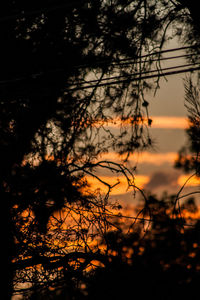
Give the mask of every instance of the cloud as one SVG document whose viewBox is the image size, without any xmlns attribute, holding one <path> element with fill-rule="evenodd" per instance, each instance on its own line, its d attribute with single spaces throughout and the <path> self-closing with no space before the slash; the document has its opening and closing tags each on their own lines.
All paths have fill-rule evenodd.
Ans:
<svg viewBox="0 0 200 300">
<path fill-rule="evenodd" d="M 181 187 L 182 186 L 186 184 L 187 186 L 198 187 L 200 188 L 200 177 L 194 176 L 190 177 L 190 175 L 181 175 L 178 179 L 178 183 Z"/>
<path fill-rule="evenodd" d="M 151 116 L 152 122 L 151 128 L 171 129 L 186 129 L 188 126 L 188 122 L 186 118 L 185 117 L 171 116 Z M 114 128 L 120 128 L 121 125 L 125 126 L 129 126 L 132 122 L 132 119 L 121 120 L 120 118 L 114 118 L 116 119 L 112 119 L 106 122 L 104 120 L 100 120 L 94 123 L 95 127 L 102 126 L 102 125 Z M 146 119 L 147 120 L 143 120 L 146 125 L 148 125 L 148 120 Z M 138 124 L 142 122 L 138 121 Z"/>
<path fill-rule="evenodd" d="M 175 129 L 184 129 L 188 127 L 188 123 L 186 118 L 185 117 L 181 117 L 165 116 L 154 116 L 156 117 L 152 117 L 153 122 L 152 124 L 152 128 Z"/>
<path fill-rule="evenodd" d="M 91 189 L 94 190 L 100 188 L 103 193 L 107 193 L 108 191 L 108 187 L 102 182 L 105 182 L 111 185 L 116 185 L 114 184 L 119 183 L 112 189 L 111 194 L 112 195 L 118 195 L 127 193 L 127 192 L 133 190 L 131 189 L 127 190 L 128 186 L 127 179 L 126 180 L 125 176 L 117 176 L 119 177 L 114 176 L 110 177 L 111 176 L 99 176 L 100 182 L 97 178 L 90 176 L 88 176 L 86 177 Z M 142 188 L 148 183 L 149 179 L 149 177 L 144 175 L 136 175 L 135 177 L 134 184 L 140 188 Z"/>
<path fill-rule="evenodd" d="M 158 189 L 156 192 L 160 191 L 164 189 L 172 192 L 176 192 L 183 184 L 188 177 L 189 176 L 181 175 L 179 171 L 174 170 L 170 172 L 163 171 L 155 172 L 150 177 L 146 175 L 135 175 L 135 179 L 134 182 L 136 186 L 142 189 L 153 190 Z M 127 192 L 131 192 L 132 190 L 131 188 L 127 190 L 128 186 L 126 178 L 123 176 L 99 176 L 100 181 L 96 177 L 88 176 L 86 178 L 90 185 L 90 189 L 93 190 L 100 188 L 101 192 L 106 193 L 108 192 L 108 188 L 103 182 L 113 185 L 118 184 L 112 189 L 111 194 L 113 196 L 126 194 Z M 188 180 L 187 187 L 200 186 L 200 179 L 196 177 L 192 177 L 189 182 Z M 123 199 L 126 200 L 126 197 Z"/>
<path fill-rule="evenodd" d="M 158 172 L 154 172 L 151 176 L 149 180 L 144 186 L 145 189 L 151 190 L 163 187 L 167 188 L 169 190 L 170 188 L 183 186 L 186 182 L 187 181 L 186 187 L 200 187 L 200 178 L 195 176 L 191 177 L 189 176 L 191 175 L 180 175 L 180 172 L 176 171 L 167 172 L 165 171 L 160 171 Z"/>
<path fill-rule="evenodd" d="M 177 178 L 178 180 L 177 172 L 166 172 L 161 171 L 153 173 L 151 177 L 150 178 L 149 182 L 145 185 L 145 189 L 153 190 L 154 189 L 162 187 L 167 187 L 176 186 L 177 184 Z"/>
<path fill-rule="evenodd" d="M 130 163 L 135 164 L 140 163 L 146 163 L 160 166 L 161 165 L 167 163 L 171 165 L 172 165 L 177 157 L 177 153 L 176 152 L 158 153 L 152 153 L 145 151 L 138 154 L 139 153 L 130 154 L 128 159 Z M 110 153 L 105 153 L 101 155 L 99 159 L 102 160 L 111 160 L 118 161 L 122 160 L 126 158 L 126 155 L 121 155 L 121 156 L 114 152 L 108 152 Z"/>
</svg>

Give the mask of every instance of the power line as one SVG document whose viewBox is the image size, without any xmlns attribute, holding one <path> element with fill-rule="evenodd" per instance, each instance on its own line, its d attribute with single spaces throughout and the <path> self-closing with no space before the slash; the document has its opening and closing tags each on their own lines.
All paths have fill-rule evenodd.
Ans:
<svg viewBox="0 0 200 300">
<path fill-rule="evenodd" d="M 170 75 L 174 75 L 188 72 L 192 72 L 195 71 L 200 70 L 200 65 L 199 67 L 183 69 L 184 70 L 172 71 L 163 73 L 159 73 L 154 75 L 149 75 L 125 79 L 120 80 L 116 81 L 109 82 L 103 83 L 101 83 L 97 85 L 90 85 L 81 87 L 77 87 L 69 89 L 67 90 L 70 91 L 74 91 L 86 89 L 92 88 L 105 86 L 109 85 L 113 85 L 123 83 L 128 83 L 140 80 L 149 79 L 151 79 L 157 77 L 165 77 Z"/>
<path fill-rule="evenodd" d="M 101 79 L 101 82 L 115 79 L 126 78 L 131 78 L 137 75 L 141 75 L 139 76 L 146 74 L 153 73 L 157 72 L 158 74 L 157 76 L 160 76 L 161 73 L 159 73 L 164 71 L 171 70 L 179 68 L 187 67 L 197 65 L 199 65 L 199 63 L 193 63 L 189 64 L 179 65 L 178 66 L 163 68 L 159 70 L 160 69 L 149 70 L 147 71 L 137 72 L 133 74 L 129 75 L 127 74 L 126 76 L 124 75 L 115 76 Z M 80 83 L 83 84 L 91 83 L 95 83 L 99 82 L 99 79 L 95 79 L 97 80 L 83 81 L 79 81 L 78 84 Z M 77 84 L 75 83 L 71 85 L 73 86 Z M 83 88 L 84 88 L 84 86 L 80 87 Z"/>
<path fill-rule="evenodd" d="M 137 63 L 137 62 L 142 64 L 143 63 L 148 63 L 164 61 L 175 59 L 191 57 L 198 54 L 194 53 L 189 53 L 191 54 L 186 54 L 174 56 L 168 57 L 162 57 L 154 59 L 145 60 L 141 61 L 135 61 L 133 58 L 131 61 L 131 58 L 129 63 L 129 61 L 127 62 L 122 62 L 110 64 L 113 65 L 127 66 L 133 63 Z"/>
<path fill-rule="evenodd" d="M 77 85 L 78 84 L 82 84 L 99 82 L 116 79 L 124 78 L 125 79 L 108 82 L 91 85 L 83 86 L 79 87 L 69 88 L 65 91 L 73 91 L 86 89 L 100 87 L 109 85 L 113 85 L 123 83 L 128 83 L 140 80 L 149 79 L 151 79 L 157 77 L 163 77 L 171 75 L 174 75 L 182 73 L 191 72 L 198 70 L 200 70 L 200 66 L 195 68 L 189 68 L 181 70 L 176 71 L 172 71 L 163 73 L 163 71 L 172 70 L 179 68 L 187 67 L 197 65 L 199 65 L 199 63 L 193 63 L 191 64 L 183 65 L 172 67 L 154 70 L 144 71 L 139 73 L 135 73 L 126 77 L 123 75 L 100 79 L 96 80 L 86 81 L 81 81 L 76 84 L 70 85 L 71 86 Z M 38 78 L 42 75 L 44 75 L 43 71 L 42 73 L 34 74 L 33 74 L 27 77 L 22 77 L 0 81 L 0 85 L 12 84 L 12 83 L 34 79 Z M 53 73 L 62 71 L 64 70 L 58 69 L 57 70 L 51 71 L 49 72 Z M 156 72 L 158 73 L 156 74 L 142 76 L 145 74 L 155 73 Z M 136 75 L 140 75 L 139 77 L 135 77 Z"/>
<path fill-rule="evenodd" d="M 152 56 L 159 55 L 159 56 L 163 54 L 180 51 L 190 49 L 195 49 L 199 47 L 200 47 L 200 45 L 194 45 L 190 46 L 178 47 L 164 50 L 156 51 L 151 53 L 145 54 L 138 56 L 139 55 L 132 57 L 119 59 L 115 59 L 109 60 L 111 59 L 104 60 L 100 60 L 93 63 L 88 63 L 74 66 L 76 67 L 74 68 L 84 68 L 93 65 L 97 66 L 101 64 L 107 63 L 111 64 L 115 63 L 117 64 L 122 62 L 126 62 L 132 60 L 138 60 Z M 192 54 L 195 55 L 196 53 Z"/>
<path fill-rule="evenodd" d="M 156 55 L 160 55 L 164 53 L 176 52 L 177 51 L 189 49 L 195 49 L 198 45 L 196 46 L 188 46 L 176 48 L 173 48 L 151 53 L 144 55 L 142 55 L 139 57 L 122 59 L 118 60 L 111 60 L 113 61 L 106 60 L 93 63 L 89 63 L 81 65 L 75 65 L 74 68 L 82 68 L 93 67 L 97 66 L 101 64 L 107 63 L 112 66 L 113 65 L 120 66 L 127 66 L 133 63 L 141 63 L 139 64 L 146 63 L 157 62 L 187 57 L 191 57 L 198 54 L 194 53 L 186 54 L 175 56 L 165 57 L 161 57 L 154 59 L 150 59 L 145 61 L 143 60 L 136 60 L 139 59 Z M 2 80 L 0 81 L 0 85 L 12 83 L 22 81 L 29 79 L 34 79 L 38 78 L 46 73 L 57 73 L 62 72 L 65 70 L 60 68 L 57 68 L 53 70 L 48 70 L 45 72 L 40 72 L 32 74 L 27 76 L 21 77 L 17 77 L 12 79 Z M 113 77 L 101 79 L 101 81 L 108 80 L 125 77 L 126 76 L 115 76 L 117 77 Z M 147 72 L 155 72 L 155 70 L 151 70 L 153 71 L 144 71 L 139 73 L 135 73 L 134 76 L 136 75 L 140 75 L 147 74 Z M 84 81 L 84 83 L 88 83 L 100 81 L 98 80 L 94 80 L 92 81 Z M 162 68 L 161 70 L 158 71 L 162 72 Z M 81 82 L 80 80 L 79 83 Z"/>
</svg>

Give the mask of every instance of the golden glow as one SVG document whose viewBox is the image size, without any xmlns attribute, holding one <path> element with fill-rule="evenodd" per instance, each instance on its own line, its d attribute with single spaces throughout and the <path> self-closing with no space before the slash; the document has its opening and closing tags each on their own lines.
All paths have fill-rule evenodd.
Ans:
<svg viewBox="0 0 200 300">
<path fill-rule="evenodd" d="M 182 117 L 163 116 L 162 116 L 154 116 L 156 117 L 152 117 L 153 122 L 152 123 L 152 128 L 158 128 L 175 129 L 183 129 L 187 128 L 188 124 L 188 122 L 186 118 Z"/>
<path fill-rule="evenodd" d="M 188 127 L 188 120 L 184 117 L 164 116 L 153 116 L 151 117 L 152 121 L 151 128 L 155 128 L 172 129 L 184 129 Z M 94 123 L 96 125 L 95 126 L 99 127 L 104 125 L 105 126 L 116 128 L 118 128 L 123 125 L 126 126 L 131 124 L 132 123 L 132 119 L 131 118 L 129 119 L 123 120 L 119 118 L 115 118 L 106 122 L 104 120 L 100 120 Z M 149 120 L 145 119 L 143 121 L 145 125 L 148 125 L 148 121 Z M 136 124 L 140 124 L 142 120 L 138 120 Z"/>
<path fill-rule="evenodd" d="M 198 205 L 197 210 L 198 211 L 192 212 L 185 210 L 184 209 L 181 213 L 183 217 L 187 220 L 187 219 L 191 219 L 192 221 L 192 219 L 197 220 L 195 219 L 200 219 L 200 208 Z M 199 245 L 197 243 L 194 243 L 193 248 L 195 248 Z"/>
<path fill-rule="evenodd" d="M 110 185 L 110 186 L 114 186 L 111 190 L 110 194 L 113 195 L 117 195 L 124 194 L 133 190 L 132 189 L 131 186 L 129 189 L 128 185 L 127 180 L 124 176 L 113 177 L 105 176 L 99 176 L 100 181 L 95 177 L 88 176 L 87 179 L 88 183 L 89 183 L 92 190 L 100 189 L 101 191 L 102 192 L 106 194 L 109 190 L 108 186 L 107 185 L 102 182 L 104 182 Z M 134 184 L 135 186 L 140 188 L 140 189 L 144 188 L 146 184 L 150 181 L 150 176 L 144 175 L 136 175 L 134 180 Z M 200 178 L 194 177 L 192 177 L 187 183 L 187 187 L 195 187 L 199 186 L 200 188 Z M 181 175 L 181 176 L 177 178 L 177 186 L 183 186 L 189 176 L 183 175 Z"/>
<path fill-rule="evenodd" d="M 161 165 L 164 163 L 168 163 L 173 164 L 177 157 L 177 153 L 176 152 L 158 153 L 151 153 L 146 151 L 138 154 L 130 154 L 128 159 L 130 163 L 131 162 L 138 163 L 136 162 L 143 163 L 150 163 L 156 165 Z M 120 155 L 120 157 L 117 153 L 113 152 L 108 152 L 110 153 L 105 153 L 100 156 L 101 160 L 113 160 L 117 161 L 118 160 L 122 160 L 126 159 L 126 155 Z"/>
<path fill-rule="evenodd" d="M 186 186 L 195 186 L 200 187 L 200 178 L 195 176 L 194 176 L 189 179 L 189 175 L 181 175 L 178 179 L 178 183 L 181 187 L 182 186 L 186 183 L 187 180 L 187 182 Z"/>
<path fill-rule="evenodd" d="M 87 180 L 89 184 L 90 184 L 92 189 L 94 188 L 96 189 L 100 188 L 102 192 L 107 193 L 109 189 L 107 188 L 109 187 L 102 183 L 105 182 L 112 186 L 116 184 L 117 184 L 111 191 L 110 195 L 116 195 L 123 194 L 129 191 L 131 191 L 131 188 L 128 189 L 128 185 L 127 180 L 124 176 L 115 177 L 103 176 L 99 176 L 100 180 L 104 181 L 102 182 L 97 179 L 98 178 L 92 177 L 87 177 Z M 137 175 L 134 181 L 134 183 L 137 187 L 142 188 L 143 188 L 145 184 L 147 184 L 149 180 L 149 176 L 141 175 Z"/>
</svg>

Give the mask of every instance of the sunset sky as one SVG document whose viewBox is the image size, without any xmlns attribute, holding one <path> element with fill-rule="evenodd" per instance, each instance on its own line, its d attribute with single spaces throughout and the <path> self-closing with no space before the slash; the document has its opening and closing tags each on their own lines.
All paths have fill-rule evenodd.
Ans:
<svg viewBox="0 0 200 300">
<path fill-rule="evenodd" d="M 184 146 L 187 141 L 187 137 L 185 131 L 188 125 L 187 118 L 187 111 L 184 105 L 184 79 L 188 75 L 184 74 L 177 75 L 169 76 L 166 79 L 160 78 L 160 89 L 158 89 L 155 96 L 147 94 L 146 98 L 149 103 L 149 116 L 153 119 L 153 123 L 150 129 L 150 133 L 155 145 L 154 148 L 139 154 L 134 154 L 129 157 L 129 166 L 137 166 L 135 174 L 135 184 L 142 188 L 155 194 L 161 195 L 165 191 L 176 194 L 189 176 L 182 173 L 183 172 L 174 168 L 174 162 L 177 156 L 177 152 Z M 112 192 L 112 197 L 117 200 L 130 204 L 135 201 L 130 190 L 127 193 L 127 186 L 125 178 L 121 177 L 119 179 L 121 183 L 116 186 Z M 194 177 L 188 182 L 182 194 L 184 194 L 199 189 L 200 185 L 200 180 Z M 119 163 L 119 158 L 116 153 L 108 153 L 103 156 L 104 159 L 118 161 Z M 103 179 L 114 185 L 117 179 L 105 173 L 101 174 Z M 94 178 L 90 178 L 89 182 L 101 188 L 106 192 L 108 187 L 104 187 Z M 164 67 L 183 64 L 183 60 L 179 59 L 175 61 L 165 63 Z M 108 124 L 109 127 L 118 128 L 118 121 L 113 124 Z M 173 42 L 169 47 L 175 47 L 176 43 Z"/>
</svg>

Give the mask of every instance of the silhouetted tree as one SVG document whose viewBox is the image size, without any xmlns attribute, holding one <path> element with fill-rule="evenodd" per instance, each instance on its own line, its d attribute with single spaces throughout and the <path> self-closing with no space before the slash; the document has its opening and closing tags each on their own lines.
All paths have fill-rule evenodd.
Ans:
<svg viewBox="0 0 200 300">
<path fill-rule="evenodd" d="M 109 264 L 104 268 L 98 269 L 94 276 L 89 277 L 88 284 L 88 299 L 112 299 L 133 298 L 137 297 L 141 299 L 145 299 L 149 297 L 156 299 L 175 299 L 179 298 L 186 299 L 198 299 L 198 283 L 200 278 L 199 261 L 200 252 L 198 247 L 199 241 L 199 221 L 184 225 L 183 220 L 173 219 L 170 212 L 173 212 L 173 203 L 172 199 L 166 197 L 160 200 L 151 196 L 149 200 L 151 208 L 151 220 L 152 222 L 144 234 L 143 228 L 144 224 L 139 225 L 133 229 L 132 233 L 126 235 L 119 231 L 107 233 L 110 247 Z"/>
<path fill-rule="evenodd" d="M 185 9 L 185 14 L 181 16 L 183 17 L 181 18 L 185 18 L 185 19 L 187 26 L 185 27 L 186 31 L 184 36 L 183 37 L 186 42 L 190 44 L 195 44 L 199 46 L 200 38 L 199 33 L 200 25 L 198 13 L 196 9 L 196 3 L 194 0 L 190 1 L 184 0 L 179 0 L 175 1 L 169 1 L 171 2 L 176 6 L 179 11 L 181 11 L 181 9 Z M 198 49 L 198 54 L 199 52 L 199 47 Z"/>
<path fill-rule="evenodd" d="M 140 299 L 145 299 L 149 297 L 156 299 L 176 299 L 180 297 L 183 299 L 198 299 L 198 288 L 200 276 L 200 269 L 199 260 L 200 256 L 199 245 L 199 220 L 192 219 L 188 222 L 183 218 L 173 218 L 174 206 L 174 196 L 170 196 L 164 195 L 161 200 L 153 196 L 148 196 L 148 214 L 146 210 L 146 222 L 139 220 L 126 232 L 123 224 L 116 219 L 116 225 L 118 222 L 118 229 L 112 230 L 107 233 L 105 245 L 105 239 L 101 242 L 106 246 L 105 259 L 96 257 L 96 261 L 103 263 L 94 270 L 87 273 L 80 280 L 73 292 L 73 299 L 114 299 L 131 298 L 140 297 Z M 62 288 L 51 292 L 43 289 L 42 293 L 34 292 L 30 293 L 28 299 L 68 299 L 70 290 L 66 280 Z M 182 206 L 182 212 L 187 213 L 191 213 L 198 212 L 198 207 L 192 199 L 188 199 Z M 149 220 L 147 216 L 151 216 Z"/>
<path fill-rule="evenodd" d="M 49 286 L 67 276 L 69 282 L 77 274 L 81 274 L 98 254 L 94 250 L 88 249 L 89 243 L 100 234 L 104 236 L 107 224 L 104 212 L 106 208 L 107 196 L 103 199 L 96 194 L 90 194 L 84 175 L 98 176 L 94 173 L 97 168 L 109 169 L 117 173 L 121 172 L 127 177 L 131 174 L 124 166 L 110 162 L 96 162 L 99 153 L 111 147 L 121 153 L 133 151 L 147 147 L 151 141 L 146 127 L 152 123 L 148 115 L 148 102 L 144 97 L 144 92 L 152 87 L 146 79 L 152 76 L 150 70 L 153 66 L 158 70 L 162 47 L 167 39 L 166 32 L 169 25 L 176 21 L 185 22 L 185 7 L 174 5 L 173 1 L 126 1 L 120 0 L 112 1 L 94 0 L 85 2 L 81 0 L 68 2 L 63 0 L 29 1 L 16 1 L 10 0 L 0 3 L 0 32 L 3 41 L 0 50 L 1 65 L 0 78 L 0 186 L 0 192 L 4 210 L 8 212 L 8 247 L 9 261 L 8 274 L 9 298 L 13 291 L 13 284 L 17 285 L 19 289 L 36 288 L 43 284 Z M 123 128 L 118 136 L 105 128 L 105 137 L 99 140 L 99 133 L 103 126 L 98 124 L 118 117 L 123 120 L 131 119 L 130 131 Z M 87 262 L 76 269 L 72 263 L 78 263 L 78 258 Z M 65 219 L 74 220 L 66 230 Z M 83 209 L 90 212 L 89 216 L 82 214 Z M 66 211 L 65 218 L 62 218 L 62 209 Z M 105 182 L 109 192 L 112 187 Z M 159 84 L 152 82 L 154 89 Z M 69 245 L 75 245 L 67 251 Z M 149 59 L 153 53 L 154 59 Z M 92 212 L 98 210 L 98 215 Z M 158 71 L 155 77 L 159 78 Z M 148 120 L 146 125 L 145 116 Z"/>
<path fill-rule="evenodd" d="M 199 89 L 198 85 L 195 86 L 190 78 L 185 84 L 185 92 L 186 106 L 188 111 L 189 127 L 186 131 L 188 138 L 188 145 L 180 150 L 178 159 L 174 165 L 178 168 L 183 168 L 186 173 L 194 171 L 197 176 L 200 176 L 200 96 Z"/>
</svg>

